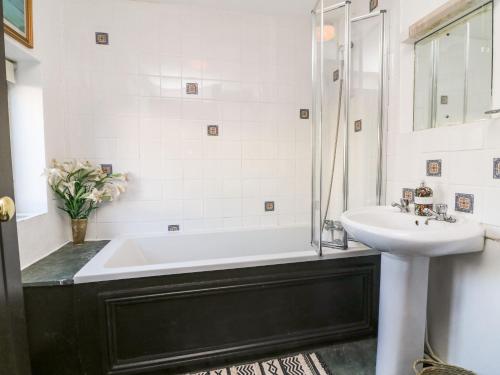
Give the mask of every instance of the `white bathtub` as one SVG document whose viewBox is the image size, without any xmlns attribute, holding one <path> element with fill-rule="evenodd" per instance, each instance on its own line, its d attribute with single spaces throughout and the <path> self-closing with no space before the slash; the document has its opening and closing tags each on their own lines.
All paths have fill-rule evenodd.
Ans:
<svg viewBox="0 0 500 375">
<path fill-rule="evenodd" d="M 245 267 L 316 260 L 320 259 L 310 244 L 310 228 L 302 226 L 291 226 L 282 228 L 256 229 L 199 233 L 159 235 L 145 237 L 125 236 L 111 241 L 74 276 L 74 283 L 81 283 L 164 275 L 172 274 Z M 330 249 L 326 250 L 325 258 L 334 258 L 372 255 L 378 253 L 356 243 L 351 243 L 347 251 Z"/>
</svg>

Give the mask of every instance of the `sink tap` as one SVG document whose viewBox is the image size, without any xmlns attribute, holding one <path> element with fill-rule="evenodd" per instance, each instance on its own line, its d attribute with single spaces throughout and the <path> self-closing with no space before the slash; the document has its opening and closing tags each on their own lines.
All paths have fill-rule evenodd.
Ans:
<svg viewBox="0 0 500 375">
<path fill-rule="evenodd" d="M 423 212 L 431 216 L 425 221 L 426 226 L 427 224 L 428 226 L 430 220 L 442 221 L 450 223 L 455 223 L 456 219 L 451 216 L 450 217 L 447 213 L 448 208 L 447 204 L 436 204 L 435 207 L 435 211 L 427 208 Z"/>
<path fill-rule="evenodd" d="M 402 213 L 409 213 L 410 211 L 409 203 L 410 205 L 409 199 L 401 198 L 400 200 L 400 204 L 395 202 L 394 202 L 390 205 L 393 207 L 398 207 Z"/>
</svg>

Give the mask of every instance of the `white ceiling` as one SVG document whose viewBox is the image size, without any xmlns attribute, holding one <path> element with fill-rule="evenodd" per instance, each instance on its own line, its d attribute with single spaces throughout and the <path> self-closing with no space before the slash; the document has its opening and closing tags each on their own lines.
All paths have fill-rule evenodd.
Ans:
<svg viewBox="0 0 500 375">
<path fill-rule="evenodd" d="M 238 11 L 271 14 L 309 14 L 311 10 L 314 6 L 317 0 L 134 0 L 137 1 L 172 4 L 193 5 L 203 6 Z"/>
<path fill-rule="evenodd" d="M 268 14 L 310 14 L 310 12 L 318 0 L 135 0 L 133 1 L 156 3 L 173 4 L 194 5 L 235 11 L 261 13 Z M 368 12 L 369 0 L 352 0 L 352 12 L 353 16 L 364 14 Z M 341 2 L 343 0 L 324 0 L 325 7 L 326 6 Z"/>
</svg>

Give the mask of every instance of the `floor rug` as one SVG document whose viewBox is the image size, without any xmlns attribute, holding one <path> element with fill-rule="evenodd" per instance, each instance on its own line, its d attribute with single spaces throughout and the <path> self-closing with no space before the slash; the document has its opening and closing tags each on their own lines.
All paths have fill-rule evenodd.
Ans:
<svg viewBox="0 0 500 375">
<path fill-rule="evenodd" d="M 301 354 L 251 363 L 213 370 L 193 373 L 190 375 L 331 375 L 331 373 L 324 364 L 318 353 L 310 353 L 308 354 Z"/>
</svg>

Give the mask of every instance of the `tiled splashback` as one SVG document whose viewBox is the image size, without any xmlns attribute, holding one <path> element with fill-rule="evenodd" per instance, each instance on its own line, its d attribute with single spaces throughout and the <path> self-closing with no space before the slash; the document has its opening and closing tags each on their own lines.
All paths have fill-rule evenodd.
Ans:
<svg viewBox="0 0 500 375">
<path fill-rule="evenodd" d="M 275 16 L 228 12 L 198 7 L 188 7 L 119 0 L 102 2 L 76 0 L 63 3 L 65 16 L 63 74 L 65 93 L 64 103 L 66 136 L 70 141 L 65 157 L 88 158 L 98 163 L 112 164 L 115 171 L 129 171 L 131 187 L 122 200 L 99 210 L 90 228 L 90 236 L 107 237 L 126 232 L 165 232 L 176 229 L 188 230 L 254 226 L 284 225 L 309 222 L 310 186 L 310 121 L 304 109 L 310 108 L 310 20 L 308 16 Z"/>
<path fill-rule="evenodd" d="M 500 181 L 498 177 L 500 154 L 500 119 L 494 119 L 466 125 L 448 127 L 410 133 L 389 132 L 388 179 L 388 201 L 399 200 L 402 194 L 410 195 L 410 191 L 423 180 L 434 189 L 434 203 L 447 203 L 450 209 L 469 214 L 476 219 L 486 224 L 500 226 Z"/>
<path fill-rule="evenodd" d="M 442 127 L 420 131 L 414 131 L 413 107 L 414 89 L 413 85 L 414 67 L 414 45 L 401 42 L 409 26 L 437 7 L 434 1 L 427 1 L 417 6 L 410 2 L 400 8 L 399 28 L 392 28 L 392 42 L 391 70 L 395 79 L 390 80 L 387 146 L 387 199 L 389 203 L 400 199 L 404 189 L 413 189 L 424 181 L 434 189 L 434 202 L 447 204 L 450 210 L 458 209 L 474 219 L 492 226 L 500 226 L 500 179 L 494 177 L 497 170 L 496 159 L 500 159 L 500 118 L 490 119 L 467 124 Z M 498 108 L 500 103 L 499 81 L 494 73 L 492 96 L 492 108 Z M 498 56 L 494 56 L 494 66 L 498 65 Z M 495 39 L 494 51 L 499 41 Z"/>
</svg>

